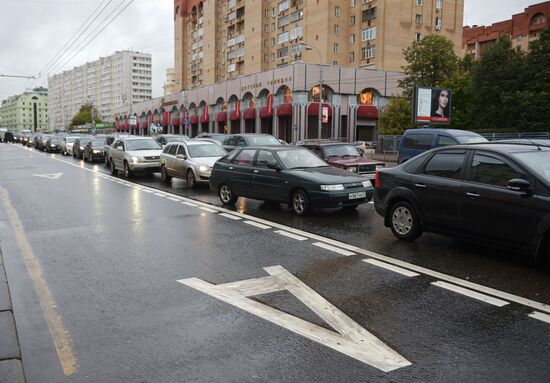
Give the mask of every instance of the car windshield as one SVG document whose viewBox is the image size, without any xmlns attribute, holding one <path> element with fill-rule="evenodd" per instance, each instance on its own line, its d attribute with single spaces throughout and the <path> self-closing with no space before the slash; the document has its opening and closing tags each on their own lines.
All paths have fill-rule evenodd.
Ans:
<svg viewBox="0 0 550 383">
<path fill-rule="evenodd" d="M 228 153 L 225 150 L 219 146 L 215 144 L 207 144 L 203 145 L 188 145 L 189 156 L 194 158 L 201 157 L 221 157 Z"/>
<path fill-rule="evenodd" d="M 286 169 L 298 169 L 309 168 L 326 167 L 330 166 L 324 161 L 308 150 L 304 148 L 304 149 L 281 150 L 277 151 L 278 156 Z"/>
<path fill-rule="evenodd" d="M 104 140 L 99 140 L 95 139 L 97 140 L 92 140 L 91 142 L 91 146 L 94 147 L 100 147 L 104 146 Z"/>
<path fill-rule="evenodd" d="M 488 141 L 485 137 L 477 135 L 464 135 L 462 136 L 455 136 L 456 141 L 457 140 L 459 144 L 468 144 L 477 143 L 488 142 Z"/>
<path fill-rule="evenodd" d="M 274 145 L 281 145 L 279 141 L 274 137 L 272 136 L 267 135 L 265 136 L 248 136 L 248 141 L 250 146 L 255 146 Z"/>
<path fill-rule="evenodd" d="M 337 156 L 339 157 L 344 156 L 348 156 L 359 157 L 360 155 L 354 145 L 350 144 L 348 145 L 337 145 L 325 146 L 324 150 L 325 154 L 325 157 Z"/>
<path fill-rule="evenodd" d="M 66 143 L 74 143 L 74 142 L 77 137 L 66 137 L 65 139 Z"/>
<path fill-rule="evenodd" d="M 155 140 L 151 139 L 138 139 L 134 140 L 130 140 L 126 141 L 126 147 L 128 151 L 147 150 L 160 150 L 161 148 L 160 144 L 158 144 Z"/>
<path fill-rule="evenodd" d="M 550 150 L 539 150 L 535 151 L 523 152 L 512 154 L 522 162 L 527 165 L 530 169 L 540 177 L 548 184 L 550 184 Z"/>
<path fill-rule="evenodd" d="M 187 141 L 191 139 L 187 136 L 185 135 L 182 135 L 178 136 L 165 136 L 166 143 L 167 142 L 178 142 Z"/>
<path fill-rule="evenodd" d="M 52 138 L 51 140 L 50 138 L 50 143 L 53 144 L 58 144 L 60 143 L 60 139 L 58 138 Z"/>
</svg>

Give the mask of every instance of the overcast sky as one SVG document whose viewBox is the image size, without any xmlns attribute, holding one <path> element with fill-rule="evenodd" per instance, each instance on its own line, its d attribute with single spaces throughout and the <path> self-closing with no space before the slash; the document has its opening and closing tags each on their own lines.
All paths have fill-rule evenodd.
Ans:
<svg viewBox="0 0 550 383">
<path fill-rule="evenodd" d="M 2 18 L 0 25 L 0 74 L 37 76 L 36 80 L 0 78 L 0 100 L 7 98 L 39 85 L 47 86 L 47 75 L 58 73 L 111 54 L 119 50 L 136 50 L 152 54 L 153 68 L 153 97 L 162 96 L 162 88 L 167 68 L 173 67 L 173 0 L 134 0 L 97 38 L 86 46 L 87 39 L 79 39 L 69 52 L 75 53 L 85 45 L 84 49 L 67 62 L 72 53 L 48 68 L 49 63 L 58 57 L 58 53 L 91 15 L 102 5 L 107 5 L 104 11 L 82 36 L 94 36 L 107 22 L 100 24 L 110 14 L 109 21 L 117 12 L 117 6 L 127 4 L 133 0 L 0 0 L 0 14 Z M 487 24 L 508 19 L 514 14 L 522 12 L 525 7 L 543 1 L 513 0 L 465 0 L 464 25 Z"/>
</svg>

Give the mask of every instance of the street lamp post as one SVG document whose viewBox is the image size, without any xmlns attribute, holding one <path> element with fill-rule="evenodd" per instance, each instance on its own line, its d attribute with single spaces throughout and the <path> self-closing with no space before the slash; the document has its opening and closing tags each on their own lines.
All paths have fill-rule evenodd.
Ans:
<svg viewBox="0 0 550 383">
<path fill-rule="evenodd" d="M 322 118 L 323 96 L 323 79 L 322 58 L 321 51 L 317 48 L 306 43 L 302 41 L 298 43 L 307 50 L 311 50 L 317 53 L 319 57 L 319 69 L 320 73 L 319 88 L 319 100 L 318 121 L 318 139 L 321 139 L 322 135 Z"/>
</svg>

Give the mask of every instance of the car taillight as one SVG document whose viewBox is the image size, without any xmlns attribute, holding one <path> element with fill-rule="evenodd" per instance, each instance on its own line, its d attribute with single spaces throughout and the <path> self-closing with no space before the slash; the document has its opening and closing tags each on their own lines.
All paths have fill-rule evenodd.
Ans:
<svg viewBox="0 0 550 383">
<path fill-rule="evenodd" d="M 375 188 L 377 189 L 381 188 L 380 187 L 379 172 L 377 168 L 375 174 Z"/>
</svg>

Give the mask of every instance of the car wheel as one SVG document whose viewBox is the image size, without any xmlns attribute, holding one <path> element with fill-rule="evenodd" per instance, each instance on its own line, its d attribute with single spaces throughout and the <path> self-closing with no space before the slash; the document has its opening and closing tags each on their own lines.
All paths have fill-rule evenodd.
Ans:
<svg viewBox="0 0 550 383">
<path fill-rule="evenodd" d="M 311 210 L 311 204 L 308 196 L 306 192 L 302 189 L 298 189 L 292 194 L 291 201 L 291 206 L 292 210 L 296 215 L 303 216 L 309 214 Z"/>
<path fill-rule="evenodd" d="M 420 222 L 418 215 L 414 207 L 409 203 L 405 201 L 398 201 L 390 208 L 390 226 L 393 233 L 396 237 L 402 240 L 412 241 L 419 237 L 422 233 Z"/>
<path fill-rule="evenodd" d="M 220 184 L 218 191 L 219 197 L 221 201 L 224 205 L 232 205 L 237 201 L 238 197 L 233 192 L 230 186 L 226 184 L 222 184 L 221 186 Z"/>
<path fill-rule="evenodd" d="M 164 183 L 169 183 L 172 177 L 168 175 L 165 165 L 162 165 L 161 168 L 161 181 Z"/>
<path fill-rule="evenodd" d="M 123 175 L 125 179 L 131 178 L 132 174 L 131 170 L 130 170 L 127 162 L 125 161 L 123 165 Z"/>
<path fill-rule="evenodd" d="M 118 174 L 117 173 L 117 171 L 114 163 L 111 159 L 110 164 L 111 174 L 114 175 Z"/>
<path fill-rule="evenodd" d="M 190 168 L 187 172 L 186 178 L 187 182 L 192 188 L 196 188 L 197 186 L 197 184 L 196 179 L 194 173 Z"/>
</svg>

